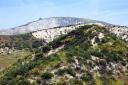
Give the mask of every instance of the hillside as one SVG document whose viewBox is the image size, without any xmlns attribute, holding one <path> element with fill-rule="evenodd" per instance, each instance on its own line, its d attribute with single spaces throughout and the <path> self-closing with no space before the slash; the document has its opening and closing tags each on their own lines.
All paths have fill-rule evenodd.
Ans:
<svg viewBox="0 0 128 85">
<path fill-rule="evenodd" d="M 21 34 L 23 35 L 4 36 L 0 36 L 0 71 L 1 71 L 7 68 L 15 63 L 19 60 L 25 58 L 26 56 L 31 55 L 32 51 L 33 53 L 33 48 L 37 47 L 35 46 L 39 47 L 38 46 L 42 45 L 42 41 L 33 37 L 31 34 Z"/>
<path fill-rule="evenodd" d="M 32 48 L 32 55 L 28 55 L 23 59 L 21 59 L 16 63 L 7 69 L 1 72 L 0 83 L 0 85 L 127 85 L 128 83 L 128 43 L 122 40 L 114 34 L 110 33 L 107 28 L 101 26 L 95 25 L 84 25 L 86 26 L 81 26 L 65 35 L 63 35 L 55 39 L 51 42 L 45 45 L 40 44 L 39 46 L 36 46 Z M 28 38 L 27 39 L 23 38 L 25 42 Z M 29 45 L 31 44 L 27 44 L 27 46 Z"/>
</svg>

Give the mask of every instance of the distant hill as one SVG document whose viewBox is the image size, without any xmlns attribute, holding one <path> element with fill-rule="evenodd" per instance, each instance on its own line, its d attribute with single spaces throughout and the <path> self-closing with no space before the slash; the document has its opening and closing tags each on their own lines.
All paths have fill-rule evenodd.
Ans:
<svg viewBox="0 0 128 85">
<path fill-rule="evenodd" d="M 104 22 L 93 20 L 82 18 L 68 17 L 52 17 L 50 18 L 41 18 L 38 20 L 30 22 L 24 25 L 9 29 L 5 30 L 1 30 L 0 33 L 0 35 L 14 35 L 27 33 L 40 30 L 45 29 L 53 28 L 56 27 L 60 27 L 72 25 L 82 24 L 95 23 L 109 24 Z"/>
</svg>

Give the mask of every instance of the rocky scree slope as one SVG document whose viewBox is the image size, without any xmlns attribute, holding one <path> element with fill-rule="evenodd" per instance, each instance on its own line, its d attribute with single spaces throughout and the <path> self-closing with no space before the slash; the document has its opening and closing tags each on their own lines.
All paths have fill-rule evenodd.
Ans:
<svg viewBox="0 0 128 85">
<path fill-rule="evenodd" d="M 117 37 L 119 37 L 127 42 L 128 42 L 128 27 L 126 26 L 112 25 L 110 26 L 108 26 L 107 29 L 111 32 L 115 34 L 116 34 Z"/>
<path fill-rule="evenodd" d="M 34 52 L 32 56 L 28 56 L 24 59 L 21 60 L 10 68 L 1 73 L 0 84 L 3 85 L 34 85 L 126 85 L 128 84 L 127 79 L 128 81 L 128 43 L 125 42 L 116 37 L 115 35 L 111 33 L 103 27 L 95 25 L 86 25 L 78 28 L 68 33 L 67 35 L 59 37 L 48 44 L 44 46 L 42 46 L 35 48 L 36 51 Z M 54 53 L 50 55 L 46 56 L 52 49 L 53 51 L 59 47 L 63 47 Z"/>
</svg>

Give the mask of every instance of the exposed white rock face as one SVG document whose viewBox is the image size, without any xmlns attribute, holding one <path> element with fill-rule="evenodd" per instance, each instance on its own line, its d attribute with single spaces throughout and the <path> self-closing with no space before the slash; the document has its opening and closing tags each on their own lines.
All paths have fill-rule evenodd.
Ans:
<svg viewBox="0 0 128 85">
<path fill-rule="evenodd" d="M 71 26 L 67 27 L 63 27 L 48 29 L 46 29 L 38 31 L 32 33 L 33 36 L 39 39 L 42 39 L 46 41 L 44 42 L 48 42 L 47 43 L 52 41 L 62 35 L 63 35 L 67 34 L 73 30 L 74 30 L 80 26 L 84 26 L 84 24 L 80 24 L 82 25 Z"/>
<path fill-rule="evenodd" d="M 103 33 L 99 33 L 98 38 L 100 39 L 104 38 L 104 34 Z"/>
<path fill-rule="evenodd" d="M 96 35 L 92 40 L 91 38 L 91 43 L 93 46 L 94 47 L 98 46 L 97 45 L 96 41 L 95 43 L 96 39 Z"/>
</svg>

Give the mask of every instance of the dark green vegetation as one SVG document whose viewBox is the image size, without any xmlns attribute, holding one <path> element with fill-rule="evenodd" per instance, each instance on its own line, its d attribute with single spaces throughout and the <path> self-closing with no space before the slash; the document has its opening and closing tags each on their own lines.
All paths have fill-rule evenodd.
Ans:
<svg viewBox="0 0 128 85">
<path fill-rule="evenodd" d="M 0 44 L 1 42 L 0 47 L 6 47 L 13 48 L 21 50 L 21 49 L 25 49 L 25 48 L 30 50 L 34 48 L 36 48 L 42 45 L 44 43 L 42 41 L 37 39 L 33 37 L 31 33 L 27 33 L 27 34 L 18 35 L 6 36 L 0 36 L 1 39 Z"/>
<path fill-rule="evenodd" d="M 30 48 L 32 49 L 35 54 L 34 56 L 27 56 L 23 59 L 20 60 L 15 64 L 6 70 L 1 73 L 0 84 L 1 85 L 52 85 L 127 85 L 128 83 L 127 81 L 128 79 L 126 75 L 126 79 L 124 73 L 120 73 L 120 75 L 112 73 L 115 71 L 111 70 L 107 70 L 107 66 L 110 66 L 111 69 L 117 70 L 119 70 L 110 65 L 116 64 L 114 63 L 120 63 L 125 66 L 128 62 L 127 55 L 128 57 L 128 48 L 127 46 L 128 44 L 124 42 L 110 33 L 104 28 L 99 26 L 93 25 L 86 25 L 76 30 L 71 32 L 68 34 L 57 39 L 50 43 L 45 46 L 38 44 L 32 48 L 31 48 L 32 44 L 27 45 L 25 45 L 29 43 L 28 41 L 27 43 L 28 38 L 22 38 L 25 39 L 23 44 L 21 42 L 20 48 Z M 45 55 L 51 50 L 57 49 L 57 48 L 62 46 L 63 44 L 64 48 L 55 53 L 48 56 Z M 103 33 L 103 37 L 99 39 L 99 33 Z M 20 43 L 22 39 L 18 38 L 16 42 L 20 41 Z M 94 70 L 95 67 L 99 67 L 98 69 Z M 98 59 L 92 59 L 94 58 L 92 57 L 96 58 Z M 122 77 L 123 74 L 123 79 Z"/>
</svg>

